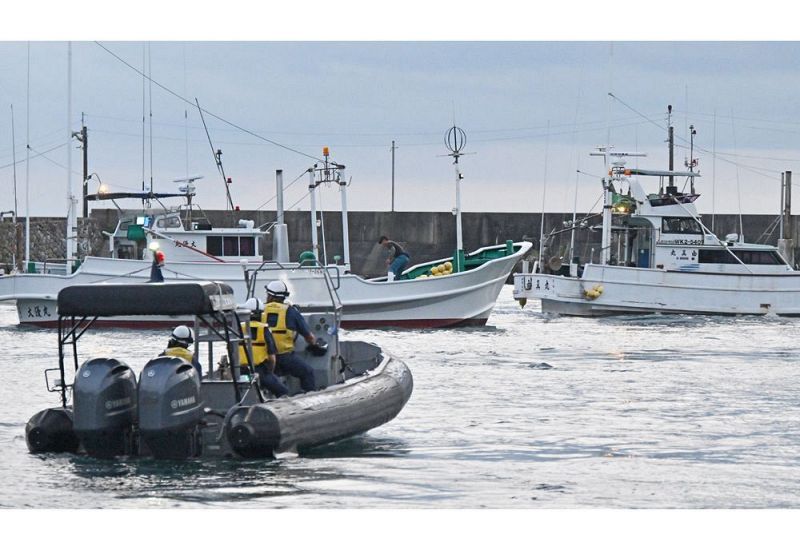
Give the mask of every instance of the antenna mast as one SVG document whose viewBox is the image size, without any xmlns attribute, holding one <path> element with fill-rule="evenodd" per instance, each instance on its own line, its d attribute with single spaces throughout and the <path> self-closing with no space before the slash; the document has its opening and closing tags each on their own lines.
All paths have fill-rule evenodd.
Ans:
<svg viewBox="0 0 800 550">
<path fill-rule="evenodd" d="M 29 167 L 30 153 L 30 41 L 27 44 L 27 60 L 26 83 L 26 139 L 25 182 L 25 262 L 24 270 L 28 271 L 30 260 L 30 191 L 29 187 L 30 173 Z"/>
<path fill-rule="evenodd" d="M 460 171 L 458 162 L 466 143 L 466 134 L 464 130 L 454 125 L 447 132 L 445 136 L 445 145 L 450 152 L 449 156 L 453 157 L 453 163 L 455 171 L 456 191 L 456 205 L 452 212 L 456 217 L 456 226 L 457 248 L 454 256 L 453 271 L 457 273 L 463 271 L 465 266 L 465 260 L 463 246 L 462 228 L 461 207 L 461 180 L 464 178 Z"/>
<path fill-rule="evenodd" d="M 346 271 L 350 270 L 349 230 L 348 221 L 348 212 L 346 190 L 349 183 L 345 174 L 345 165 L 331 161 L 329 149 L 326 145 L 323 149 L 323 161 L 322 165 L 315 164 L 307 170 L 310 174 L 309 185 L 309 193 L 311 201 L 312 241 L 312 247 L 314 255 L 319 261 L 318 229 L 317 224 L 316 191 L 322 184 L 338 184 L 340 192 L 342 217 L 343 253 L 343 259 Z M 322 226 L 323 256 L 327 265 L 327 258 L 325 246 L 324 221 Z"/>
<path fill-rule="evenodd" d="M 75 200 L 72 183 L 72 152 L 71 148 L 73 136 L 71 131 L 72 85 L 72 44 L 68 41 L 67 56 L 67 157 L 67 197 L 68 209 L 67 213 L 66 250 L 65 256 L 66 260 L 66 271 L 67 275 L 71 274 L 75 255 L 75 251 L 77 236 L 76 220 L 77 216 L 77 201 Z"/>
<path fill-rule="evenodd" d="M 690 154 L 688 159 L 685 164 L 691 174 L 695 174 L 694 173 L 694 167 L 696 167 L 698 162 L 693 156 L 694 135 L 696 135 L 696 131 L 693 125 L 689 125 L 690 135 Z M 692 175 L 690 177 L 690 190 L 691 194 L 695 194 L 694 176 Z"/>
<path fill-rule="evenodd" d="M 14 270 L 18 268 L 17 262 L 18 260 L 18 250 L 19 242 L 16 223 L 17 223 L 17 211 L 18 207 L 17 200 L 17 179 L 16 174 L 15 133 L 14 116 L 13 103 L 11 106 L 11 120 L 12 142 L 13 183 L 14 208 L 12 218 L 14 226 L 14 244 L 12 262 L 14 266 Z"/>
<path fill-rule="evenodd" d="M 198 99 L 195 98 L 196 103 L 212 152 L 216 165 L 224 183 L 226 191 L 227 205 L 233 216 L 234 207 L 230 192 L 230 183 L 232 183 L 231 178 L 227 177 L 225 173 L 221 158 L 222 158 L 222 150 L 214 148 L 207 126 L 205 122 L 202 108 L 200 107 Z"/>
<path fill-rule="evenodd" d="M 674 129 L 672 125 L 672 105 L 668 105 L 667 117 L 668 127 L 668 141 L 669 161 L 668 168 L 670 172 L 674 171 Z M 674 181 L 674 176 L 670 175 L 668 181 L 668 193 L 670 189 L 675 190 Z M 661 189 L 659 194 L 663 194 L 663 189 Z"/>
</svg>

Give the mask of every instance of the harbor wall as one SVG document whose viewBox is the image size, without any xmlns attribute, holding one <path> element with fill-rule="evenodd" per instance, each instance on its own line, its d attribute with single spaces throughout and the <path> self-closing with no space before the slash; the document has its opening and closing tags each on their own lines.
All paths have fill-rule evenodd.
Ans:
<svg viewBox="0 0 800 550">
<path fill-rule="evenodd" d="M 451 212 L 395 212 L 355 211 L 348 215 L 352 271 L 369 276 L 384 274 L 386 251 L 377 244 L 378 237 L 385 235 L 407 248 L 414 263 L 450 256 L 455 248 L 455 218 Z M 541 215 L 524 213 L 466 212 L 462 214 L 464 248 L 469 251 L 488 245 L 501 244 L 507 239 L 528 240 L 534 243 L 534 255 L 538 252 Z M 112 209 L 92 210 L 89 219 L 79 219 L 79 255 L 108 256 L 107 239 L 101 231 L 113 232 L 120 212 Z M 65 218 L 31 218 L 31 257 L 38 261 L 64 257 Z M 311 231 L 310 214 L 306 211 L 290 211 L 285 213 L 285 220 L 288 227 L 290 255 L 293 260 L 303 251 L 311 248 Z M 778 234 L 777 215 L 743 215 L 741 219 L 747 241 L 777 245 Z M 0 266 L 9 269 L 14 248 L 24 252 L 24 219 L 18 219 L 16 228 L 11 221 L 0 221 Z M 231 227 L 240 219 L 253 220 L 257 226 L 269 226 L 276 218 L 275 211 L 239 211 L 234 216 L 224 211 L 204 211 L 208 219 L 215 227 Z M 587 220 L 586 226 L 598 228 L 576 231 L 575 253 L 584 261 L 590 260 L 594 248 L 594 260 L 598 261 L 600 245 L 600 216 Z M 322 217 L 328 261 L 333 262 L 336 255 L 343 256 L 341 214 L 337 211 L 324 211 Z M 714 219 L 714 232 L 721 236 L 739 232 L 740 218 L 738 214 L 717 214 Z M 567 256 L 570 243 L 570 231 L 555 235 L 547 244 L 544 256 Z M 562 227 L 572 219 L 572 213 L 546 213 L 545 218 L 545 232 Z M 795 245 L 800 241 L 796 216 L 792 216 L 793 239 Z M 271 235 L 267 235 L 264 250 L 266 257 L 270 257 L 272 248 Z M 711 228 L 711 216 L 703 216 L 703 222 Z M 795 257 L 800 257 L 795 246 Z M 579 220 L 586 214 L 578 214 Z"/>
<path fill-rule="evenodd" d="M 39 262 L 63 262 L 66 252 L 65 236 L 66 232 L 66 218 L 50 217 L 32 217 L 30 224 L 30 244 L 31 260 Z M 17 267 L 21 268 L 25 253 L 25 218 L 17 218 L 16 223 L 5 217 L 0 223 L 0 269 L 9 272 L 13 266 L 14 257 L 17 261 Z M 107 255 L 107 238 L 102 234 L 102 230 L 107 230 L 97 219 L 91 217 L 78 219 L 78 256 L 93 255 Z"/>
</svg>

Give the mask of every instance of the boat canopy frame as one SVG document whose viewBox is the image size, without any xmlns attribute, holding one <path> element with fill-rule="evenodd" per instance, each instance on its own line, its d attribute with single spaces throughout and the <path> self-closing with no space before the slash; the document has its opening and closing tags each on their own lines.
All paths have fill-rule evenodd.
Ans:
<svg viewBox="0 0 800 550">
<path fill-rule="evenodd" d="M 48 391 L 61 393 L 62 407 L 67 407 L 67 390 L 75 384 L 66 384 L 65 348 L 71 347 L 75 373 L 79 370 L 77 342 L 95 323 L 99 318 L 132 315 L 194 315 L 196 324 L 204 325 L 217 339 L 225 342 L 228 360 L 232 373 L 231 382 L 237 404 L 242 400 L 242 392 L 238 381 L 241 368 L 239 360 L 239 343 L 247 340 L 232 288 L 225 283 L 201 281 L 200 282 L 78 285 L 63 288 L 58 295 L 58 343 L 59 367 L 45 370 L 45 378 Z M 250 345 L 244 345 L 249 366 L 253 364 L 252 351 Z M 58 372 L 61 379 L 52 385 L 48 375 L 52 372 Z M 250 383 L 254 382 L 253 372 L 247 367 Z"/>
</svg>

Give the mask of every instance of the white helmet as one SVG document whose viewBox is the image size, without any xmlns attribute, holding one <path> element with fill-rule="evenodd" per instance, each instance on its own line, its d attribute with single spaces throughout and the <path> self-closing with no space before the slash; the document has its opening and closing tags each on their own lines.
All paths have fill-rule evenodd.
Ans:
<svg viewBox="0 0 800 550">
<path fill-rule="evenodd" d="M 266 285 L 267 295 L 272 296 L 279 298 L 284 299 L 289 296 L 289 292 L 286 285 L 283 281 L 275 280 Z"/>
<path fill-rule="evenodd" d="M 192 344 L 194 341 L 194 337 L 192 329 L 184 325 L 180 325 L 174 329 L 171 336 L 175 340 L 180 343 L 188 345 Z"/>
<path fill-rule="evenodd" d="M 249 299 L 245 302 L 244 306 L 252 312 L 260 312 L 264 310 L 264 306 L 262 300 L 254 297 Z"/>
</svg>

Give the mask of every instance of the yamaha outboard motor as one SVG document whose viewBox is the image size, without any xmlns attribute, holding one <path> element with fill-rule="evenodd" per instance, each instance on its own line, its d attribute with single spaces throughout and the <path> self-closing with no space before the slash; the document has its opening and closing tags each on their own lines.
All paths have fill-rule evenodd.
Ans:
<svg viewBox="0 0 800 550">
<path fill-rule="evenodd" d="M 137 416 L 137 388 L 135 375 L 128 365 L 116 359 L 110 358 L 97 358 L 86 361 L 77 372 L 73 389 L 74 430 L 87 453 L 91 456 L 106 458 L 135 452 L 132 446 L 132 432 Z"/>
<path fill-rule="evenodd" d="M 58 407 L 43 410 L 34 415 L 26 425 L 26 442 L 30 452 L 34 453 L 43 452 L 77 452 L 79 445 L 79 440 L 74 431 L 72 410 L 68 408 Z"/>
<path fill-rule="evenodd" d="M 139 387 L 139 421 L 140 439 L 155 458 L 182 459 L 199 455 L 198 425 L 203 415 L 203 410 L 200 392 L 200 381 L 197 371 L 191 364 L 180 358 L 164 356 L 150 360 L 140 374 Z"/>
</svg>

